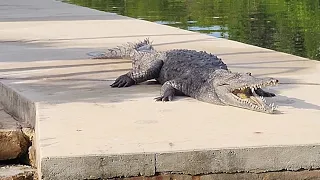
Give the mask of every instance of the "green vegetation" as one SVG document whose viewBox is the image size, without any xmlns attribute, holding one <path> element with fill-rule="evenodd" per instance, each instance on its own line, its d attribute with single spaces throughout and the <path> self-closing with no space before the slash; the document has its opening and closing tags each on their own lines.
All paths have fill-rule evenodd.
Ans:
<svg viewBox="0 0 320 180">
<path fill-rule="evenodd" d="M 146 20 L 159 22 L 171 22 L 167 25 L 209 34 L 218 37 L 226 38 L 254 45 L 271 49 L 314 59 L 320 60 L 320 1 L 316 0 L 218 0 L 68 0 L 68 2 L 100 10 L 137 18 L 142 18 Z"/>
</svg>

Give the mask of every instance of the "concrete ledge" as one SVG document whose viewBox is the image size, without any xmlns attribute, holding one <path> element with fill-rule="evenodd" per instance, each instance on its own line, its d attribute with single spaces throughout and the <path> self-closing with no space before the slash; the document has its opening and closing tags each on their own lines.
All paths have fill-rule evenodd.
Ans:
<svg viewBox="0 0 320 180">
<path fill-rule="evenodd" d="M 194 176 L 206 174 L 233 173 L 251 172 L 246 175 L 253 175 L 251 173 L 261 173 L 277 171 L 298 171 L 302 169 L 318 169 L 320 166 L 320 146 L 297 146 L 295 147 L 274 147 L 235 149 L 208 150 L 200 151 L 144 154 L 99 156 L 73 157 L 49 158 L 42 159 L 42 171 L 44 179 L 91 179 L 121 177 L 148 176 L 154 176 L 163 172 L 189 175 Z"/>
<path fill-rule="evenodd" d="M 30 125 L 33 129 L 35 126 L 36 112 L 35 103 L 31 101 L 16 91 L 12 89 L 7 86 L 2 82 L 0 82 L 0 102 L 3 106 L 6 111 L 6 112 L 20 120 L 22 121 L 19 121 Z"/>
<path fill-rule="evenodd" d="M 187 152 L 163 153 L 156 155 L 156 168 L 157 172 L 174 172 L 184 174 L 196 175 L 200 174 L 219 173 L 226 173 L 249 172 L 259 173 L 264 172 L 284 170 L 296 171 L 302 169 L 317 169 L 320 165 L 320 146 L 313 145 L 315 146 L 299 146 L 277 147 L 263 147 L 255 148 L 211 150 Z M 172 163 L 174 162 L 180 162 L 178 163 Z"/>
<path fill-rule="evenodd" d="M 221 39 L 140 20 L 136 20 L 84 8 L 73 6 L 50 0 L 33 0 L 20 10 L 18 15 L 13 9 L 1 9 L 1 13 L 8 14 L 0 23 L 0 70 L 1 81 L 0 90 L 0 101 L 5 107 L 7 111 L 21 120 L 29 123 L 35 128 L 36 134 L 35 144 L 39 177 L 46 179 L 106 178 L 139 176 L 153 176 L 163 172 L 175 172 L 194 175 L 215 173 L 254 172 L 261 172 L 320 168 L 319 146 L 320 142 L 319 125 L 320 99 L 313 97 L 320 92 L 320 66 L 319 62 L 237 42 Z M 157 103 L 152 99 L 159 95 L 160 85 L 146 83 L 128 88 L 116 89 L 108 87 L 116 77 L 127 72 L 131 67 L 131 61 L 115 59 L 103 60 L 92 60 L 87 57 L 86 53 L 142 39 L 148 37 L 153 40 L 156 49 L 165 50 L 176 48 L 184 48 L 209 51 L 221 57 L 232 71 L 249 72 L 257 76 L 270 76 L 280 79 L 280 86 L 268 89 L 278 95 L 270 100 L 279 105 L 280 114 L 268 115 L 237 108 L 217 106 L 196 101 L 190 98 L 179 98 L 171 103 Z M 23 0 L 14 0 L 9 2 L 16 6 Z M 30 21 L 25 21 L 25 13 L 30 17 Z M 68 19 L 60 17 L 67 12 Z M 93 18 L 105 15 L 107 16 L 97 20 Z M 34 7 L 46 11 L 33 11 Z M 45 12 L 53 18 L 44 17 Z"/>
<path fill-rule="evenodd" d="M 43 179 L 53 180 L 58 179 L 70 180 L 73 179 L 100 179 L 98 178 L 106 179 L 112 177 L 119 177 L 142 176 L 151 176 L 155 175 L 155 159 L 154 155 L 150 154 L 137 154 L 135 155 L 129 155 L 97 156 L 71 157 L 49 158 L 43 158 L 41 164 L 42 164 L 41 168 Z"/>
<path fill-rule="evenodd" d="M 195 176 L 178 174 L 162 173 L 159 175 L 154 176 L 150 177 L 145 177 L 141 176 L 141 177 L 119 178 L 113 178 L 110 180 L 250 180 L 286 180 L 307 180 L 312 179 L 316 180 L 320 179 L 320 171 L 318 170 L 311 170 L 313 171 L 306 170 L 303 170 L 299 171 L 282 171 L 278 172 L 258 173 L 239 173 L 231 174 L 223 173 L 219 174 L 197 175 Z"/>
</svg>

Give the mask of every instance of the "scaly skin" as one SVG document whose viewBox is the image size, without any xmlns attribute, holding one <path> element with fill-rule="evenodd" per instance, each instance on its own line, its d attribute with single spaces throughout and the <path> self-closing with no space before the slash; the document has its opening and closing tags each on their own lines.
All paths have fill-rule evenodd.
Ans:
<svg viewBox="0 0 320 180">
<path fill-rule="evenodd" d="M 128 58 L 132 59 L 132 70 L 129 72 L 117 78 L 111 87 L 126 87 L 146 81 L 151 79 L 155 79 L 162 84 L 160 93 L 160 97 L 154 98 L 158 101 L 172 101 L 175 95 L 183 95 L 191 97 L 201 101 L 219 105 L 228 105 L 266 113 L 275 113 L 275 106 L 267 104 L 263 97 L 272 97 L 276 95 L 262 90 L 261 87 L 278 84 L 278 80 L 270 78 L 255 78 L 249 73 L 238 73 L 229 71 L 226 65 L 221 59 L 214 55 L 200 51 L 181 49 L 177 49 L 160 52 L 154 49 L 148 39 L 140 42 L 107 50 L 107 51 L 94 56 L 94 58 Z"/>
</svg>

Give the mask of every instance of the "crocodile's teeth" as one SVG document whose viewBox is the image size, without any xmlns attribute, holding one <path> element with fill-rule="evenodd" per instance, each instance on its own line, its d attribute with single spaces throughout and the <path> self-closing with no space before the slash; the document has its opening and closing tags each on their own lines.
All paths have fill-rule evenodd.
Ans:
<svg viewBox="0 0 320 180">
<path fill-rule="evenodd" d="M 252 93 L 255 93 L 255 88 L 251 88 Z"/>
</svg>

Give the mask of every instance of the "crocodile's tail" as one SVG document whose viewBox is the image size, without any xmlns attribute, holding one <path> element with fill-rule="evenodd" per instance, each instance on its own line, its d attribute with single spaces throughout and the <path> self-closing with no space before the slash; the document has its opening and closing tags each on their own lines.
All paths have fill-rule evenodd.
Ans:
<svg viewBox="0 0 320 180">
<path fill-rule="evenodd" d="M 136 43 L 128 43 L 122 46 L 118 46 L 114 48 L 107 49 L 106 51 L 99 51 L 91 52 L 87 53 L 87 55 L 92 57 L 92 59 L 110 59 L 129 58 L 133 55 L 135 51 L 145 52 L 149 52 L 154 51 L 154 49 L 152 45 L 152 42 L 150 42 L 149 38 L 147 38 L 142 41 L 140 41 Z"/>
</svg>

